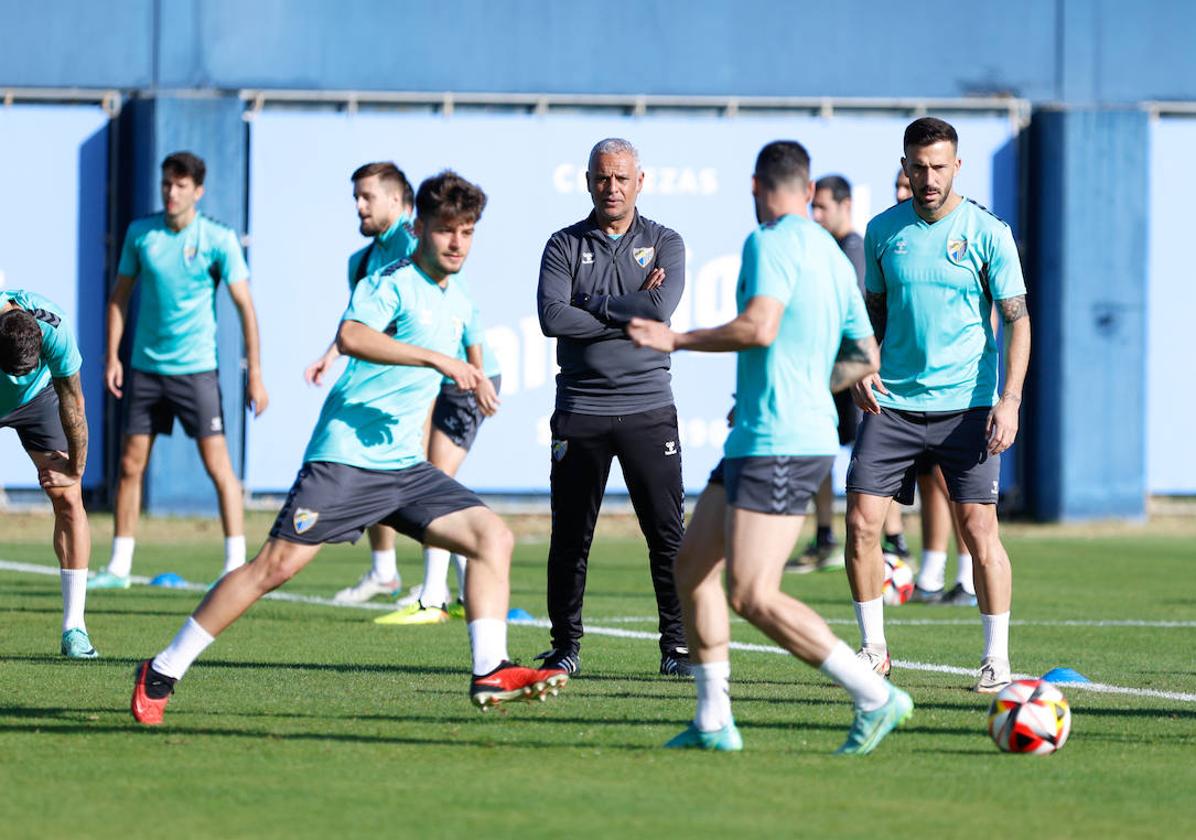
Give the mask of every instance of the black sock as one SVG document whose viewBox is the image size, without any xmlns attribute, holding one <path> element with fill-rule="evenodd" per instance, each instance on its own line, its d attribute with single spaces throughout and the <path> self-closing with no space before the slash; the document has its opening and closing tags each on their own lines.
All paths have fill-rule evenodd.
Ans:
<svg viewBox="0 0 1196 840">
<path fill-rule="evenodd" d="M 817 525 L 816 543 L 819 545 L 826 545 L 831 544 L 834 540 L 831 526 L 827 526 Z"/>
<path fill-rule="evenodd" d="M 172 694 L 177 680 L 159 673 L 153 667 L 151 662 L 147 668 L 145 683 L 146 696 L 152 699 L 162 699 Z"/>
<path fill-rule="evenodd" d="M 885 534 L 885 540 L 896 553 L 904 555 L 910 553 L 903 533 L 897 533 L 895 534 Z"/>
</svg>

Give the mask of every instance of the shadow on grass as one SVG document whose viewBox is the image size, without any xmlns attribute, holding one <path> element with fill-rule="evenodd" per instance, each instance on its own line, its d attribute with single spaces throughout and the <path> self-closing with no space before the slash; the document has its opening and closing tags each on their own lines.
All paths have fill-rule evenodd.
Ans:
<svg viewBox="0 0 1196 840">
<path fill-rule="evenodd" d="M 437 674 L 467 676 L 468 667 L 453 668 L 437 666 L 388 664 L 287 662 L 234 661 L 226 660 L 204 660 L 196 665 L 197 674 L 208 668 L 242 670 L 286 670 L 351 674 L 362 673 L 395 673 L 420 675 Z M 103 657 L 88 663 L 81 663 L 66 659 L 60 655 L 14 655 L 0 655 L 0 661 L 46 663 L 76 667 L 94 665 L 114 665 L 132 668 L 144 658 L 131 658 Z"/>
</svg>

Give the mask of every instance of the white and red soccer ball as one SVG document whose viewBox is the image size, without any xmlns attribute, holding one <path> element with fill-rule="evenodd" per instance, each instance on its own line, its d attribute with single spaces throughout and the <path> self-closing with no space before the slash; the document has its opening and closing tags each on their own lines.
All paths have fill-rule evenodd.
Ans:
<svg viewBox="0 0 1196 840">
<path fill-rule="evenodd" d="M 1050 754 L 1063 747 L 1070 733 L 1071 721 L 1069 704 L 1058 688 L 1046 680 L 1031 679 L 1013 681 L 997 694 L 989 710 L 989 733 L 996 745 L 1004 752 L 1041 755 Z"/>
<path fill-rule="evenodd" d="M 882 596 L 885 604 L 895 606 L 907 603 L 912 596 L 915 586 L 913 569 L 906 562 L 896 555 L 892 554 L 884 554 L 885 574 Z"/>
</svg>

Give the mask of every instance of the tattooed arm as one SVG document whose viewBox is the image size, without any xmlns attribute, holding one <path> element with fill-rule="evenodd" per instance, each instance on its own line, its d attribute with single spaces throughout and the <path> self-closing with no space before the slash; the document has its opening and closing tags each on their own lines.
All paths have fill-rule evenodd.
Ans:
<svg viewBox="0 0 1196 840">
<path fill-rule="evenodd" d="M 88 430 L 80 378 L 77 373 L 69 377 L 51 379 L 59 400 L 59 414 L 68 443 L 68 456 L 65 460 L 58 456 L 43 468 L 42 486 L 67 486 L 79 482 L 85 470 L 88 446 Z"/>
<path fill-rule="evenodd" d="M 1014 443 L 1018 430 L 1019 420 L 1018 416 L 1031 345 L 1031 330 L 1025 294 L 996 301 L 1005 325 L 1007 338 L 1005 352 L 1005 385 L 999 401 L 990 413 L 988 423 L 989 450 L 991 454 L 999 454 L 1007 449 Z"/>
<path fill-rule="evenodd" d="M 875 339 L 878 345 L 883 342 L 887 323 L 887 293 L 866 291 L 864 295 L 865 304 L 872 327 L 875 335 Z"/>
<path fill-rule="evenodd" d="M 831 391 L 837 393 L 848 388 L 865 377 L 879 370 L 879 353 L 875 338 L 870 336 L 862 339 L 843 338 L 841 345 L 832 370 L 830 386 Z"/>
</svg>

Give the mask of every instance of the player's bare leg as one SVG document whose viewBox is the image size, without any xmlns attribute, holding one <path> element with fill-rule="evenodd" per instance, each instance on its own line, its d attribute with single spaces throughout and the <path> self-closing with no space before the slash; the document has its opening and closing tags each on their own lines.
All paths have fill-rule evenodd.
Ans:
<svg viewBox="0 0 1196 840">
<path fill-rule="evenodd" d="M 53 510 L 54 520 L 52 544 L 60 566 L 60 577 L 63 605 L 61 653 L 71 659 L 90 659 L 98 656 L 88 636 L 84 617 L 87 587 L 87 575 L 91 546 L 90 528 L 83 502 L 81 483 L 65 486 L 44 488 Z M 64 453 L 28 452 L 30 457 L 39 472 L 61 457 Z"/>
<path fill-rule="evenodd" d="M 726 596 L 722 583 L 724 564 L 724 538 L 727 509 L 723 484 L 708 484 L 698 499 L 674 563 L 674 576 L 692 662 L 701 665 L 713 662 L 727 662 L 729 658 L 730 627 Z"/>
<path fill-rule="evenodd" d="M 996 506 L 991 504 L 965 504 L 955 504 L 964 539 L 973 557 L 975 587 L 984 631 L 984 651 L 981 661 L 980 675 L 975 690 L 985 693 L 996 692 L 1011 680 L 1011 669 L 1009 664 L 1008 635 L 1012 590 L 1012 573 L 1009 558 L 1000 540 Z"/>
<path fill-rule="evenodd" d="M 847 575 L 853 598 L 853 605 L 861 635 L 860 655 L 882 676 L 887 676 L 891 667 L 883 625 L 883 600 L 884 562 L 880 542 L 886 515 L 892 503 L 891 498 L 852 492 L 848 494 L 847 516 L 846 561 Z"/>
<path fill-rule="evenodd" d="M 135 534 L 140 513 L 144 475 L 153 446 L 154 436 L 147 434 L 132 434 L 124 438 L 114 503 L 114 534 L 109 562 L 106 567 L 88 581 L 87 589 L 127 589 L 131 584 L 130 577 L 135 544 Z"/>
<path fill-rule="evenodd" d="M 508 655 L 506 618 L 509 602 L 509 573 L 514 537 L 501 518 L 487 508 L 478 505 L 440 517 L 429 524 L 424 536 L 426 544 L 470 557 L 471 563 L 466 582 L 466 608 L 472 656 L 471 700 L 484 710 L 506 700 L 539 698 L 555 693 L 569 681 L 565 670 L 522 668 L 511 663 Z"/>
<path fill-rule="evenodd" d="M 222 573 L 226 574 L 244 564 L 246 552 L 244 533 L 243 491 L 232 465 L 224 435 L 212 435 L 197 439 L 198 450 L 207 473 L 211 479 L 216 490 L 225 540 L 225 560 Z"/>
</svg>

